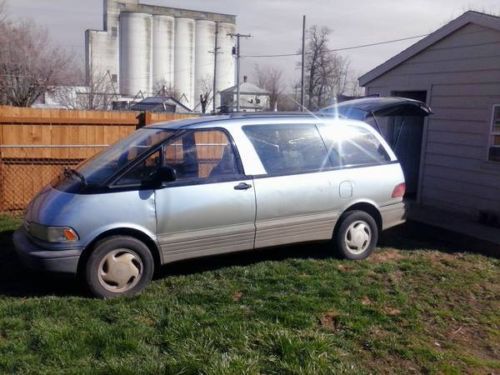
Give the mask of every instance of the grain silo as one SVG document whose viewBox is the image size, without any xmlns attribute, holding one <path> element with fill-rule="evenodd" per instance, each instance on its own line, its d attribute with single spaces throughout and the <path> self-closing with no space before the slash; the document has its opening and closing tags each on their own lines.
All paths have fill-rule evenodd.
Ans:
<svg viewBox="0 0 500 375">
<path fill-rule="evenodd" d="M 158 15 L 153 15 L 153 45 L 152 49 L 153 53 L 153 90 L 156 92 L 163 88 L 170 89 L 174 87 L 174 52 L 175 20 L 172 16 Z"/>
<path fill-rule="evenodd" d="M 195 54 L 195 87 L 194 91 L 196 107 L 198 110 L 200 101 L 200 94 L 204 95 L 208 94 L 212 95 L 213 90 L 214 60 L 214 54 L 216 23 L 215 22 L 206 20 L 198 20 L 196 23 Z"/>
<path fill-rule="evenodd" d="M 218 38 L 218 44 L 219 48 L 218 53 L 216 80 L 216 88 L 218 92 L 235 85 L 235 70 L 234 59 L 232 53 L 234 42 L 228 34 L 235 33 L 235 24 L 227 23 L 219 23 Z M 216 95 L 216 105 L 220 106 L 220 96 Z"/>
<path fill-rule="evenodd" d="M 190 108 L 194 108 L 194 75 L 195 53 L 195 22 L 193 19 L 185 18 L 176 18 L 175 27 L 174 71 L 174 77 L 176 95 L 179 95 L 181 102 Z"/>
<path fill-rule="evenodd" d="M 135 94 L 142 92 L 146 95 L 151 95 L 152 89 L 152 15 L 144 13 L 130 12 L 122 12 L 120 15 L 120 49 L 119 53 L 120 71 L 120 91 L 129 94 Z"/>
<path fill-rule="evenodd" d="M 139 4 L 139 0 L 104 0 L 104 31 L 86 30 L 86 65 L 87 75 L 98 73 L 111 78 L 114 87 L 118 87 L 121 95 L 127 97 L 135 97 L 141 93 L 145 96 L 155 95 L 164 87 L 168 94 L 177 94 L 185 106 L 200 111 L 199 95 L 207 89 L 213 91 L 215 35 L 216 24 L 219 30 L 218 39 L 216 94 L 216 102 L 220 103 L 217 93 L 235 84 L 234 59 L 231 53 L 234 42 L 227 34 L 235 31 L 236 16 L 223 14 L 143 4 Z"/>
</svg>

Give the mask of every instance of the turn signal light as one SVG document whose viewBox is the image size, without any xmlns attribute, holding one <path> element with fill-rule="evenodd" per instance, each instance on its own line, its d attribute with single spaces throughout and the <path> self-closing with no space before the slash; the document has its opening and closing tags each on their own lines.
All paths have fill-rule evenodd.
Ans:
<svg viewBox="0 0 500 375">
<path fill-rule="evenodd" d="M 67 241 L 74 241 L 78 240 L 78 237 L 74 230 L 73 230 L 70 228 L 65 228 L 63 232 L 64 236 L 65 237 Z"/>
<path fill-rule="evenodd" d="M 397 185 L 396 185 L 392 193 L 392 198 L 399 198 L 404 196 L 406 189 L 406 185 L 405 183 L 401 183 Z"/>
</svg>

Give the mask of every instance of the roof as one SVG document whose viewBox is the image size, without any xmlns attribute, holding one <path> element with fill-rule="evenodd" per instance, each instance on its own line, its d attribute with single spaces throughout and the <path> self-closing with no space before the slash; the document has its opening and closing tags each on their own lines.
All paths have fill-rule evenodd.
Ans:
<svg viewBox="0 0 500 375">
<path fill-rule="evenodd" d="M 407 60 L 461 28 L 470 23 L 476 24 L 488 28 L 500 31 L 500 17 L 474 11 L 468 11 L 463 14 L 419 41 L 395 56 L 360 77 L 359 82 L 361 86 L 365 86 L 370 82 L 398 66 Z"/>
<path fill-rule="evenodd" d="M 264 89 L 263 89 L 259 87 L 254 84 L 247 82 L 242 82 L 240 85 L 240 95 L 250 94 L 251 95 L 259 94 L 262 95 L 270 95 L 270 93 Z M 237 88 L 237 84 L 221 91 L 221 94 L 233 92 L 236 93 Z"/>
<path fill-rule="evenodd" d="M 157 123 L 153 125 L 149 125 L 145 128 L 163 129 L 178 130 L 178 129 L 216 127 L 220 125 L 224 127 L 243 124 L 248 125 L 271 125 L 269 119 L 273 118 L 272 124 L 302 124 L 306 121 L 316 124 L 323 122 L 329 123 L 338 121 L 343 124 L 356 125 L 364 127 L 370 126 L 357 120 L 315 113 L 297 112 L 256 112 L 254 113 L 244 112 L 225 115 L 212 116 L 210 115 L 187 119 Z"/>
<path fill-rule="evenodd" d="M 165 112 L 165 106 L 176 106 L 176 112 L 183 113 L 188 113 L 192 112 L 190 109 L 174 98 L 169 96 L 168 97 L 160 96 L 152 96 L 154 97 L 149 97 L 131 106 L 131 110 L 136 111 Z"/>
</svg>

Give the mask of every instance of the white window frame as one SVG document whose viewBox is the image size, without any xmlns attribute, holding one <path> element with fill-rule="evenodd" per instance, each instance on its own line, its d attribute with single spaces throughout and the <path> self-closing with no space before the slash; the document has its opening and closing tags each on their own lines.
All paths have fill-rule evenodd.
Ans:
<svg viewBox="0 0 500 375">
<path fill-rule="evenodd" d="M 500 131 L 495 131 L 494 129 L 495 121 L 497 118 L 499 122 L 500 120 L 500 104 L 496 104 L 494 105 L 493 105 L 491 118 L 489 131 L 490 135 L 489 138 L 488 157 L 488 161 L 497 162 L 499 162 L 490 158 L 490 152 L 491 148 L 500 148 L 500 145 L 495 145 L 495 141 L 494 140 L 495 136 L 500 136 Z"/>
</svg>

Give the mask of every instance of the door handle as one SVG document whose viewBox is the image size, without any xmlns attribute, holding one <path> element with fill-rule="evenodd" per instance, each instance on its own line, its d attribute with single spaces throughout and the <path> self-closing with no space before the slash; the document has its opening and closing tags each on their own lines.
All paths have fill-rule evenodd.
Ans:
<svg viewBox="0 0 500 375">
<path fill-rule="evenodd" d="M 234 187 L 235 190 L 246 190 L 251 188 L 252 186 L 253 185 L 249 184 L 242 182 L 235 186 Z"/>
</svg>

